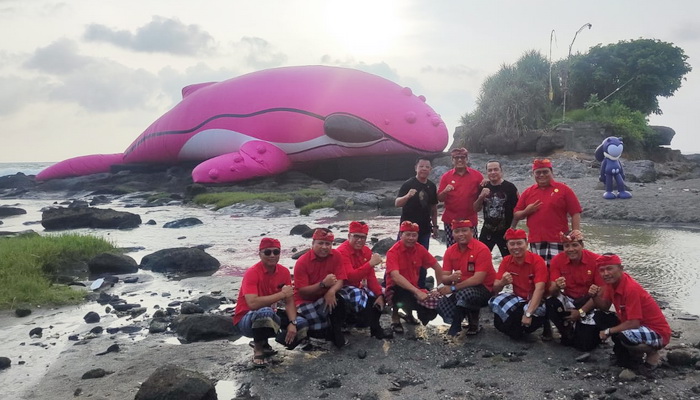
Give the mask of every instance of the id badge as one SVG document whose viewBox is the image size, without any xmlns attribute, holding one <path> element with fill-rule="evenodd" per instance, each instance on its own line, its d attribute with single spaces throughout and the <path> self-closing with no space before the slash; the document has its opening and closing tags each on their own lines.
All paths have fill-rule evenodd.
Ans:
<svg viewBox="0 0 700 400">
<path fill-rule="evenodd" d="M 467 267 L 468 272 L 475 272 L 475 263 L 473 262 L 469 262 L 468 265 L 468 269 Z"/>
</svg>

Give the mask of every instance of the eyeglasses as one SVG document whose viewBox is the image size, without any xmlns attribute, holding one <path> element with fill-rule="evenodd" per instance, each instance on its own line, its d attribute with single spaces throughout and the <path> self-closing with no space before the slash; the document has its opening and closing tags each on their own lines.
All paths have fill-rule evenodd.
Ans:
<svg viewBox="0 0 700 400">
<path fill-rule="evenodd" d="M 280 249 L 266 249 L 261 252 L 266 256 L 269 256 L 273 254 L 275 255 L 279 255 L 280 253 Z"/>
</svg>

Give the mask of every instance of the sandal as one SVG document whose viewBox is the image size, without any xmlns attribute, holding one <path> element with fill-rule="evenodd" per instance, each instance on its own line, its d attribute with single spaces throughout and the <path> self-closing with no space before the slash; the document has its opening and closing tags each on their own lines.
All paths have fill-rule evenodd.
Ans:
<svg viewBox="0 0 700 400">
<path fill-rule="evenodd" d="M 273 349 L 270 345 L 269 343 L 263 346 L 263 355 L 266 357 L 270 357 L 275 355 L 278 354 L 278 351 Z M 252 348 L 256 347 L 254 341 L 250 341 L 248 345 Z"/>
<path fill-rule="evenodd" d="M 465 334 L 471 336 L 476 335 L 482 330 L 482 326 L 476 326 L 472 328 L 470 325 Z"/>
<path fill-rule="evenodd" d="M 264 354 L 259 354 L 261 355 L 254 355 L 253 358 L 253 364 L 252 364 L 254 368 L 259 369 L 266 368 L 267 366 L 266 358 Z"/>
<path fill-rule="evenodd" d="M 400 312 L 399 315 L 400 318 L 404 320 L 408 323 L 412 325 L 417 325 L 421 324 L 413 317 L 413 315 Z"/>
<path fill-rule="evenodd" d="M 391 324 L 391 328 L 393 332 L 398 334 L 402 334 L 404 333 L 404 329 L 401 323 L 400 322 L 396 322 Z"/>
</svg>

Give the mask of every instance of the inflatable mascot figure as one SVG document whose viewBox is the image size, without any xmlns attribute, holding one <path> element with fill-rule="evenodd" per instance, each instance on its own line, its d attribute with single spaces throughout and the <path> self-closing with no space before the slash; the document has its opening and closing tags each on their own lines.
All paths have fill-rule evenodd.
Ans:
<svg viewBox="0 0 700 400">
<path fill-rule="evenodd" d="M 623 143 L 620 138 L 611 136 L 606 138 L 597 148 L 595 152 L 595 156 L 596 160 L 601 162 L 600 177 L 600 181 L 605 183 L 605 192 L 602 196 L 606 199 L 616 199 L 614 198 L 628 199 L 632 197 L 631 193 L 625 190 L 624 174 L 622 166 L 619 160 L 623 151 Z M 617 195 L 613 193 L 613 182 L 614 180 L 618 193 Z"/>
</svg>

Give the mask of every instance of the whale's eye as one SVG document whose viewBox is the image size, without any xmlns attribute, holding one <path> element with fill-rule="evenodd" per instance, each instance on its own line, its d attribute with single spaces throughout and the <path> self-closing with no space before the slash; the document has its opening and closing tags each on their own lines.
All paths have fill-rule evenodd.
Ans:
<svg viewBox="0 0 700 400">
<path fill-rule="evenodd" d="M 324 122 L 324 131 L 327 136 L 335 140 L 347 143 L 363 143 L 378 140 L 383 138 L 384 134 L 380 129 L 366 121 L 354 116 L 346 114 L 334 114 L 327 116 Z"/>
</svg>

